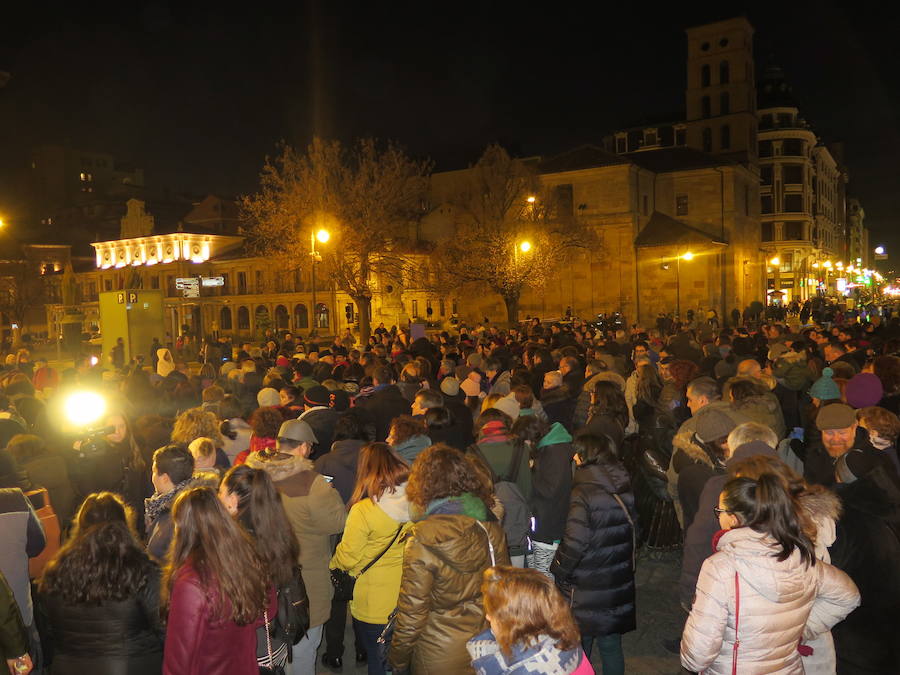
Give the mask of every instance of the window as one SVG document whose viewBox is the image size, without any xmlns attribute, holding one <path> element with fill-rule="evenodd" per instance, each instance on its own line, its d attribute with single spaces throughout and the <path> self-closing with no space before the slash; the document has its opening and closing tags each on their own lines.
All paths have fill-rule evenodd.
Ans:
<svg viewBox="0 0 900 675">
<path fill-rule="evenodd" d="M 159 275 L 152 275 L 150 280 L 151 282 L 151 289 L 159 289 L 160 287 L 160 280 Z"/>
<path fill-rule="evenodd" d="M 255 284 L 254 288 L 256 293 L 264 293 L 263 274 L 262 270 L 255 270 Z"/>
<path fill-rule="evenodd" d="M 759 141 L 759 157 L 763 158 L 766 157 L 773 157 L 773 148 L 772 141 L 769 140 Z"/>
<path fill-rule="evenodd" d="M 774 174 L 772 165 L 764 165 L 760 167 L 760 184 L 768 186 L 772 185 L 773 178 L 773 174 Z"/>
<path fill-rule="evenodd" d="M 759 130 L 767 130 L 773 127 L 773 114 L 764 114 L 761 118 L 759 124 Z"/>
<path fill-rule="evenodd" d="M 249 311 L 247 307 L 243 306 L 238 308 L 237 317 L 237 324 L 239 330 L 248 330 L 250 327 Z"/>
<path fill-rule="evenodd" d="M 678 194 L 675 198 L 676 216 L 687 216 L 689 211 L 688 204 L 688 195 L 684 194 Z"/>
<path fill-rule="evenodd" d="M 623 153 L 627 152 L 627 148 L 626 137 L 622 136 L 618 136 L 616 139 L 616 153 Z"/>
<path fill-rule="evenodd" d="M 803 140 L 797 139 L 787 139 L 782 142 L 782 154 L 788 156 L 805 156 L 805 144 Z"/>
<path fill-rule="evenodd" d="M 730 96 L 728 92 L 722 92 L 720 95 L 720 108 L 719 115 L 725 115 L 730 114 Z"/>
<path fill-rule="evenodd" d="M 773 213 L 773 199 L 772 195 L 761 195 L 761 214 L 769 214 Z"/>
<path fill-rule="evenodd" d="M 728 84 L 730 79 L 730 72 L 729 63 L 726 61 L 721 61 L 719 68 L 719 84 Z"/>
<path fill-rule="evenodd" d="M 175 279 L 175 275 L 166 275 L 166 297 L 172 297 L 176 296 Z"/>
<path fill-rule="evenodd" d="M 445 315 L 445 303 L 444 299 L 440 299 L 439 302 L 439 315 L 442 317 L 446 316 Z"/>
<path fill-rule="evenodd" d="M 793 115 L 789 113 L 779 113 L 777 116 L 777 124 L 779 127 L 788 128 L 793 126 Z"/>
<path fill-rule="evenodd" d="M 703 96 L 701 99 L 701 116 L 704 118 L 709 118 L 711 115 L 711 105 L 709 96 Z"/>
<path fill-rule="evenodd" d="M 712 133 L 710 128 L 704 128 L 702 132 L 702 147 L 703 151 L 708 153 L 712 152 Z"/>
<path fill-rule="evenodd" d="M 247 294 L 247 273 L 241 270 L 238 274 L 238 287 L 237 294 Z"/>
<path fill-rule="evenodd" d="M 779 269 L 781 273 L 789 273 L 793 272 L 793 253 L 787 252 L 788 253 L 783 253 L 779 256 L 780 262 Z M 790 237 L 785 237 L 786 239 L 790 239 Z M 786 226 L 790 223 L 785 223 Z"/>
<path fill-rule="evenodd" d="M 684 146 L 686 143 L 686 132 L 684 128 L 677 128 L 675 131 L 675 145 L 680 146 Z"/>
<path fill-rule="evenodd" d="M 804 221 L 789 221 L 784 223 L 783 227 L 784 237 L 785 240 L 804 240 Z M 790 270 L 781 270 L 784 271 L 792 271 Z"/>
<path fill-rule="evenodd" d="M 773 235 L 773 222 L 761 222 L 761 241 L 765 242 L 774 240 Z"/>
<path fill-rule="evenodd" d="M 412 316 L 414 317 L 418 317 L 418 300 L 413 299 L 415 300 L 412 300 Z"/>
<path fill-rule="evenodd" d="M 220 311 L 220 317 L 219 324 L 221 330 L 232 330 L 232 313 L 230 307 L 223 307 Z"/>
<path fill-rule="evenodd" d="M 294 309 L 294 329 L 305 329 L 309 327 L 309 319 L 307 307 L 303 304 L 297 304 Z"/>
<path fill-rule="evenodd" d="M 725 150 L 730 148 L 730 125 L 723 125 L 720 130 L 720 149 Z"/>
<path fill-rule="evenodd" d="M 643 194 L 642 199 L 642 213 L 644 216 L 648 215 L 648 196 Z"/>
<path fill-rule="evenodd" d="M 711 83 L 711 74 L 710 65 L 706 64 L 701 67 L 701 87 L 709 87 Z"/>
<path fill-rule="evenodd" d="M 658 137 L 657 133 L 655 129 L 651 130 L 646 130 L 644 133 L 644 147 L 650 147 L 658 145 Z"/>
<path fill-rule="evenodd" d="M 803 212 L 803 194 L 786 194 L 784 197 L 784 212 L 791 213 Z"/>
<path fill-rule="evenodd" d="M 572 184 L 563 184 L 556 186 L 555 191 L 557 206 L 557 210 L 559 217 L 563 219 L 568 218 L 572 218 L 574 213 L 573 209 L 574 205 L 573 188 Z"/>
<path fill-rule="evenodd" d="M 803 182 L 803 166 L 798 164 L 787 164 L 782 167 L 783 184 L 801 185 Z"/>
</svg>

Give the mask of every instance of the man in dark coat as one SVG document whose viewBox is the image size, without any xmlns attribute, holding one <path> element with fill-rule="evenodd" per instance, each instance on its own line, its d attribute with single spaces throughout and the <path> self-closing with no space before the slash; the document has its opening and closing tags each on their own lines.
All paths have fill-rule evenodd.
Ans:
<svg viewBox="0 0 900 675">
<path fill-rule="evenodd" d="M 832 564 L 846 572 L 859 588 L 862 604 L 832 630 L 837 658 L 837 672 L 846 675 L 900 672 L 900 614 L 896 611 L 900 604 L 900 510 L 900 491 L 895 480 L 873 454 L 857 450 L 852 450 L 838 460 L 836 466 L 837 492 L 843 503 L 843 513 L 837 523 L 835 543 L 829 549 Z"/>
<path fill-rule="evenodd" d="M 460 382 L 456 377 L 448 376 L 441 381 L 440 389 L 443 400 L 443 407 L 447 408 L 450 413 L 455 425 L 458 425 L 463 441 L 467 443 L 466 447 L 474 441 L 474 419 L 471 411 L 466 405 L 460 389 Z"/>
<path fill-rule="evenodd" d="M 389 367 L 381 366 L 374 371 L 373 376 L 374 393 L 358 403 L 358 407 L 366 411 L 369 419 L 375 425 L 377 441 L 384 441 L 389 433 L 392 420 L 401 415 L 411 415 L 411 405 L 403 396 L 400 390 L 396 385 L 393 373 Z"/>
<path fill-rule="evenodd" d="M 547 372 L 544 376 L 543 387 L 540 398 L 543 409 L 550 423 L 557 422 L 561 423 L 567 430 L 571 431 L 573 418 L 577 399 L 572 396 L 563 381 L 562 375 L 559 370 Z"/>
<path fill-rule="evenodd" d="M 330 407 L 331 395 L 328 389 L 321 385 L 315 385 L 303 391 L 304 412 L 297 418 L 304 421 L 312 428 L 317 440 L 309 457 L 313 461 L 330 451 L 336 423 L 340 413 L 335 409 Z"/>
</svg>

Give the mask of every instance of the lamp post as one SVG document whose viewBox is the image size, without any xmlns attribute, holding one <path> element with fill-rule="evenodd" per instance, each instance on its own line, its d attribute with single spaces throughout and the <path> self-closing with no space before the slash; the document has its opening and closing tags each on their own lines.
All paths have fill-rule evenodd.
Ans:
<svg viewBox="0 0 900 675">
<path fill-rule="evenodd" d="M 531 242 L 527 240 L 513 243 L 514 265 L 513 274 L 515 278 L 513 282 L 518 283 L 518 255 L 520 250 L 524 254 L 528 253 L 532 250 L 532 246 Z M 515 312 L 516 316 L 511 316 L 510 321 L 514 323 L 518 323 L 518 297 L 516 301 Z"/>
<path fill-rule="evenodd" d="M 689 262 L 693 259 L 694 255 L 692 252 L 688 251 L 683 254 L 676 257 L 676 315 L 680 320 L 680 263 L 682 259 Z"/>
<path fill-rule="evenodd" d="M 316 295 L 316 265 L 319 255 L 316 249 L 316 240 L 322 243 L 326 243 L 330 237 L 330 233 L 324 228 L 317 231 L 311 231 L 311 247 L 310 251 L 311 261 L 312 304 L 312 315 L 313 325 L 311 333 L 311 337 L 316 337 L 318 328 L 318 307 Z"/>
</svg>

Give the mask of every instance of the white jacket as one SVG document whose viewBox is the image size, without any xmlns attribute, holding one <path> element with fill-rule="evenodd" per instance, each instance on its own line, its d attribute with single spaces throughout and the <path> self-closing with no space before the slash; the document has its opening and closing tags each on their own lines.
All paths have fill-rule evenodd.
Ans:
<svg viewBox="0 0 900 675">
<path fill-rule="evenodd" d="M 745 527 L 727 531 L 718 542 L 718 551 L 704 562 L 698 580 L 695 600 L 681 640 L 681 663 L 687 670 L 714 675 L 731 675 L 735 635 L 735 572 L 737 572 L 740 597 L 738 672 L 742 675 L 804 674 L 804 668 L 797 648 L 801 638 L 809 639 L 826 631 L 847 616 L 860 602 L 859 590 L 845 573 L 820 560 L 813 566 L 805 565 L 796 549 L 785 561 L 778 561 L 774 555 L 779 546 L 770 537 Z"/>
</svg>

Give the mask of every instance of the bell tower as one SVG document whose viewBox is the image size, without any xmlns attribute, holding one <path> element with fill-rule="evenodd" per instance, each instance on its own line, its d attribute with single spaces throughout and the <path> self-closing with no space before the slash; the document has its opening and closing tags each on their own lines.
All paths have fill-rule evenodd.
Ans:
<svg viewBox="0 0 900 675">
<path fill-rule="evenodd" d="M 686 103 L 687 121 L 687 145 L 707 153 L 728 156 L 743 163 L 754 163 L 757 154 L 756 92 L 753 53 L 753 28 L 745 17 L 736 18 L 686 29 L 688 46 Z"/>
</svg>

